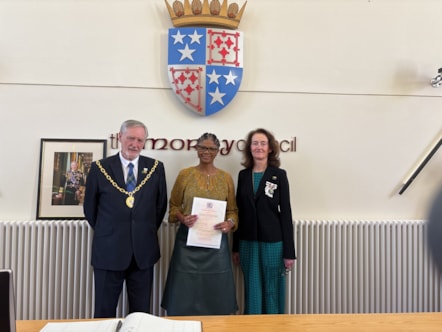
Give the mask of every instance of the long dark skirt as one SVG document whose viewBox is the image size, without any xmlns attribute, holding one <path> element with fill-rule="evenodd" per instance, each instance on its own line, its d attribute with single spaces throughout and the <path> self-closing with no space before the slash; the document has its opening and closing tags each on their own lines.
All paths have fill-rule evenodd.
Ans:
<svg viewBox="0 0 442 332">
<path fill-rule="evenodd" d="M 188 228 L 181 224 L 177 232 L 174 249 L 171 260 L 162 302 L 162 307 L 167 310 L 167 315 L 172 316 L 205 315 L 226 315 L 235 313 L 238 309 L 232 267 L 231 256 L 227 234 L 223 234 L 220 249 L 205 248 L 188 246 L 186 245 L 187 239 Z"/>
</svg>

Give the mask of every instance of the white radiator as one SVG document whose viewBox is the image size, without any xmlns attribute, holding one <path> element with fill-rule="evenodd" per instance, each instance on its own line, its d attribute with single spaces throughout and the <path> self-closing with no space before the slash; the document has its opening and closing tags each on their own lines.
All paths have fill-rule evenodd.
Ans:
<svg viewBox="0 0 442 332">
<path fill-rule="evenodd" d="M 366 313 L 389 312 L 413 312 L 440 311 L 442 295 L 441 276 L 433 262 L 426 243 L 426 222 L 413 220 L 415 221 L 295 221 L 295 235 L 298 258 L 294 274 L 289 281 L 289 289 L 288 308 L 290 313 Z"/>
<path fill-rule="evenodd" d="M 13 269 L 14 274 L 17 314 L 17 319 L 42 319 L 81 318 L 92 317 L 93 311 L 93 277 L 90 265 L 90 256 L 92 233 L 86 222 L 82 221 L 27 221 L 11 222 L 0 222 L 0 267 Z"/>
<path fill-rule="evenodd" d="M 352 313 L 440 311 L 442 294 L 440 274 L 433 264 L 425 242 L 425 222 L 419 221 L 295 221 L 294 230 L 298 257 L 294 270 L 290 272 L 287 284 L 288 291 L 286 312 L 291 313 Z M 14 272 L 17 303 L 17 319 L 52 319 L 91 318 L 93 314 L 93 273 L 90 263 L 92 232 L 86 221 L 57 220 L 53 221 L 0 221 L 0 268 L 11 268 Z M 155 267 L 152 306 L 153 313 L 162 316 L 166 313 L 160 306 L 162 294 L 177 226 L 164 223 L 159 232 L 162 254 L 162 258 Z M 234 272 L 236 281 L 239 307 L 243 308 L 243 285 L 241 271 L 236 266 Z M 127 313 L 126 291 L 123 291 L 116 315 L 123 316 Z"/>
</svg>

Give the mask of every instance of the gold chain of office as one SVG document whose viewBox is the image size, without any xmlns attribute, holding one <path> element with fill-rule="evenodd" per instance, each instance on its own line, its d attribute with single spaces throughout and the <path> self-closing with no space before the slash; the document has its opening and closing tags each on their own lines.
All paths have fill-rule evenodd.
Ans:
<svg viewBox="0 0 442 332">
<path fill-rule="evenodd" d="M 155 160 L 154 164 L 151 170 L 141 182 L 133 191 L 129 192 L 123 188 L 120 187 L 112 178 L 107 172 L 101 164 L 100 161 L 96 161 L 96 163 L 100 170 L 106 178 L 112 185 L 114 187 L 122 193 L 128 195 L 127 199 L 126 200 L 126 205 L 131 209 L 134 205 L 134 199 L 133 195 L 141 189 L 149 179 L 156 169 L 156 168 L 158 164 L 158 160 Z"/>
</svg>

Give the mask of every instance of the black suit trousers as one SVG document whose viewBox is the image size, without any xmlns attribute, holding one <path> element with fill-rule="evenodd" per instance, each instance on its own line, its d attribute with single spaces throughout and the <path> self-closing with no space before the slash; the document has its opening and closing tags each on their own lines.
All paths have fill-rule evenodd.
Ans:
<svg viewBox="0 0 442 332">
<path fill-rule="evenodd" d="M 95 309 L 94 318 L 109 318 L 116 317 L 116 310 L 124 281 L 126 281 L 126 286 L 129 305 L 129 313 L 134 312 L 142 312 L 151 313 L 151 307 L 150 309 L 153 278 L 153 267 L 145 269 L 139 269 L 134 258 L 129 266 L 126 270 L 120 271 L 115 271 L 99 269 L 94 268 L 95 300 Z"/>
</svg>

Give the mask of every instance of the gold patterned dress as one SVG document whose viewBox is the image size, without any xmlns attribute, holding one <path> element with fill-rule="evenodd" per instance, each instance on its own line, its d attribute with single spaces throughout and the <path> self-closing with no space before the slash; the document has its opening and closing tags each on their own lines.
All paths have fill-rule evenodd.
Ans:
<svg viewBox="0 0 442 332">
<path fill-rule="evenodd" d="M 167 314 L 171 316 L 196 315 L 228 315 L 236 312 L 238 308 L 232 269 L 230 249 L 227 233 L 222 235 L 221 249 L 186 246 L 188 230 L 187 226 L 180 224 L 176 237 L 162 302 L 162 307 L 167 310 Z M 180 171 L 171 193 L 169 213 L 169 222 L 178 222 L 175 214 L 179 211 L 185 215 L 191 214 L 193 198 L 198 197 L 227 201 L 226 219 L 238 220 L 234 185 L 231 175 L 219 169 L 215 174 L 209 176 L 200 172 L 195 166 Z"/>
</svg>

